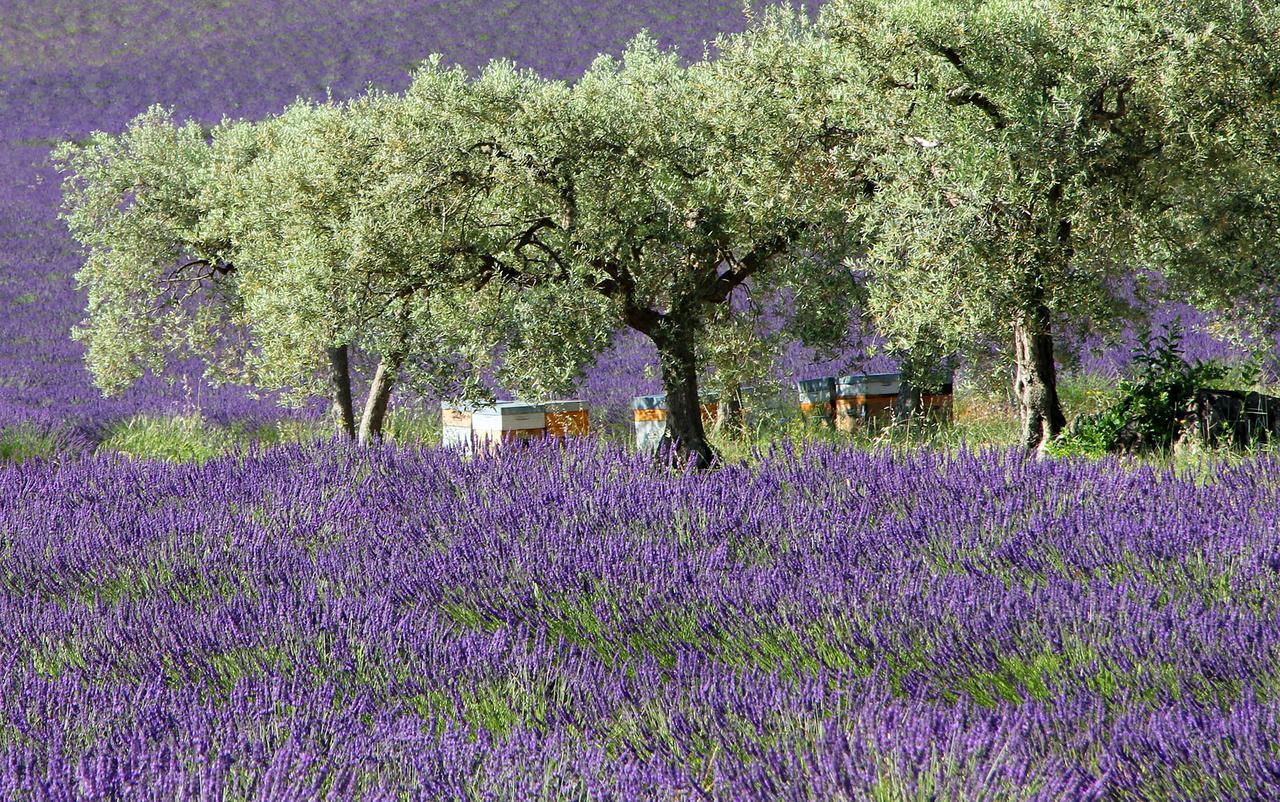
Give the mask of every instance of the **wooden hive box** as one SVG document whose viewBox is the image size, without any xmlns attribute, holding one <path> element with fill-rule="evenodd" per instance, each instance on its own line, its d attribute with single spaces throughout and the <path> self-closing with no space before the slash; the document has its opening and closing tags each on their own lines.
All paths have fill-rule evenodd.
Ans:
<svg viewBox="0 0 1280 802">
<path fill-rule="evenodd" d="M 835 389 L 835 380 L 829 376 L 815 379 L 802 380 L 796 382 L 801 415 L 808 420 L 829 425 L 832 421 L 834 413 Z"/>
<path fill-rule="evenodd" d="M 835 400 L 836 426 L 842 431 L 852 431 L 856 424 L 891 418 L 901 389 L 901 375 L 897 373 L 843 375 L 836 379 Z"/>
<path fill-rule="evenodd" d="M 571 400 L 558 400 L 546 402 L 539 405 L 545 413 L 545 427 L 547 436 L 563 439 L 570 436 L 586 436 L 589 431 L 589 411 L 585 401 L 575 399 Z"/>
<path fill-rule="evenodd" d="M 473 449 L 473 433 L 472 422 L 475 405 L 461 402 L 451 402 L 441 401 L 442 432 L 441 445 L 445 447 L 459 448 L 470 453 Z"/>
<path fill-rule="evenodd" d="M 636 448 L 643 453 L 654 453 L 666 429 L 667 412 L 665 394 L 635 397 L 632 403 Z"/>
<path fill-rule="evenodd" d="M 544 437 L 546 432 L 546 416 L 541 406 L 518 402 L 500 402 L 492 405 L 478 408 L 472 414 L 473 434 L 476 450 L 491 450 L 503 444 Z"/>
<path fill-rule="evenodd" d="M 632 405 L 637 450 L 646 453 L 654 453 L 666 431 L 668 410 L 665 394 L 634 397 Z M 707 426 L 714 422 L 718 413 L 718 397 L 714 394 L 703 394 L 700 398 L 700 409 L 703 425 Z"/>
</svg>

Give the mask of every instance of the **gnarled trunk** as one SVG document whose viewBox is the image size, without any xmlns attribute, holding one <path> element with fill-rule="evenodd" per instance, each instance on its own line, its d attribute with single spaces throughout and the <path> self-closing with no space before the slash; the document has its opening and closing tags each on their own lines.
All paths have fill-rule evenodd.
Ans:
<svg viewBox="0 0 1280 802">
<path fill-rule="evenodd" d="M 393 353 L 380 361 L 371 384 L 359 430 L 359 442 L 363 445 L 382 437 L 382 431 L 386 413 L 397 375 L 405 357 L 404 353 Z"/>
<path fill-rule="evenodd" d="M 683 461 L 692 460 L 698 468 L 709 468 L 715 461 L 715 455 L 707 439 L 701 416 L 693 325 L 669 320 L 650 335 L 657 348 L 668 409 L 666 430 L 661 443 L 670 446 L 674 455 Z"/>
<path fill-rule="evenodd" d="M 354 439 L 356 434 L 350 372 L 348 347 L 344 345 L 327 349 L 330 368 L 330 393 L 332 404 L 332 413 L 338 434 L 344 434 L 349 438 Z"/>
<path fill-rule="evenodd" d="M 1043 302 L 1035 305 L 1029 314 L 1025 314 L 1014 321 L 1015 394 L 1021 423 L 1021 443 L 1028 452 L 1043 448 L 1062 431 L 1066 423 L 1058 395 L 1054 350 L 1049 311 Z"/>
</svg>

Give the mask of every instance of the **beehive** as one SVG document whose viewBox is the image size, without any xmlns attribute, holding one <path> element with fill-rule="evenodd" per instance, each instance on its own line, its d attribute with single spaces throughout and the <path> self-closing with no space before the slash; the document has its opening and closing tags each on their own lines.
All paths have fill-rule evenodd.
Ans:
<svg viewBox="0 0 1280 802">
<path fill-rule="evenodd" d="M 835 382 L 835 415 L 837 428 L 842 431 L 852 431 L 857 424 L 886 419 L 892 417 L 901 387 L 901 375 L 896 373 L 850 375 L 837 378 Z"/>
<path fill-rule="evenodd" d="M 665 394 L 634 397 L 632 406 L 636 438 L 636 446 L 639 451 L 651 453 L 656 450 L 666 430 L 668 410 Z M 718 411 L 718 397 L 713 394 L 703 394 L 700 398 L 700 409 L 703 425 L 707 426 L 714 422 Z"/>
<path fill-rule="evenodd" d="M 701 418 L 704 427 L 712 425 L 717 419 L 719 408 L 719 399 L 718 394 L 712 393 L 706 393 L 699 396 Z"/>
<path fill-rule="evenodd" d="M 473 447 L 472 419 L 475 406 L 469 404 L 454 402 L 441 402 L 442 435 L 441 440 L 441 446 L 459 448 L 470 453 Z"/>
<path fill-rule="evenodd" d="M 633 415 L 637 450 L 647 453 L 655 452 L 666 429 L 666 407 L 665 395 L 636 396 L 633 400 Z"/>
<path fill-rule="evenodd" d="M 544 437 L 546 432 L 546 416 L 541 406 L 517 402 L 500 402 L 493 405 L 476 408 L 472 414 L 473 439 L 477 450 L 490 450 L 504 443 Z"/>
<path fill-rule="evenodd" d="M 811 421 L 830 424 L 834 413 L 835 387 L 835 379 L 828 377 L 797 381 L 796 385 L 799 397 L 799 405 L 802 416 Z"/>
<path fill-rule="evenodd" d="M 540 404 L 545 414 L 545 427 L 547 436 L 562 438 L 569 436 L 586 436 L 589 430 L 589 412 L 585 401 L 575 399 L 551 401 Z"/>
<path fill-rule="evenodd" d="M 922 393 L 920 397 L 921 412 L 932 420 L 949 421 L 953 413 L 953 382 L 951 377 L 948 373 L 945 382 L 936 385 L 930 392 Z"/>
</svg>

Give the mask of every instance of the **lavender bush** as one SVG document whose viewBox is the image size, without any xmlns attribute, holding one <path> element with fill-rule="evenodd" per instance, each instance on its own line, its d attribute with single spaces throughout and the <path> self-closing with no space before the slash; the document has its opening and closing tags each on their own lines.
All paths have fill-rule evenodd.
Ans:
<svg viewBox="0 0 1280 802">
<path fill-rule="evenodd" d="M 780 450 L 712 473 L 679 473 L 609 447 L 531 448 L 473 461 L 451 452 L 289 445 L 185 466 L 101 456 L 0 468 L 0 799 L 739 799 L 1262 800 L 1280 795 L 1280 548 L 1275 459 L 1217 468 L 1204 482 L 1112 462 L 1038 461 L 1000 452 L 895 455 L 830 449 Z"/>
</svg>

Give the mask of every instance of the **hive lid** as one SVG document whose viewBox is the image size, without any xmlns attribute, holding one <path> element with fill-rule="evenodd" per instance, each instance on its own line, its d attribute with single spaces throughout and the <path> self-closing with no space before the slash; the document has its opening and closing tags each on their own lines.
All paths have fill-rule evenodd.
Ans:
<svg viewBox="0 0 1280 802">
<path fill-rule="evenodd" d="M 557 400 L 541 402 L 539 405 L 546 413 L 558 413 L 580 411 L 584 411 L 588 408 L 585 401 L 578 399 L 569 399 L 567 400 Z"/>
<path fill-rule="evenodd" d="M 815 397 L 820 396 L 829 398 L 834 392 L 835 386 L 835 379 L 828 377 L 827 378 L 803 380 L 796 382 L 796 387 L 800 395 L 806 397 Z"/>
<path fill-rule="evenodd" d="M 656 395 L 638 396 L 633 399 L 632 406 L 633 409 L 664 409 L 666 406 L 666 394 L 658 394 Z"/>
<path fill-rule="evenodd" d="M 543 415 L 543 410 L 541 406 L 520 402 L 499 402 L 495 404 L 474 408 L 473 417 L 503 417 L 525 415 Z"/>
</svg>

